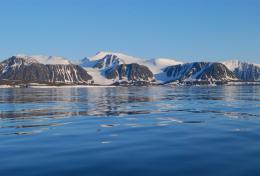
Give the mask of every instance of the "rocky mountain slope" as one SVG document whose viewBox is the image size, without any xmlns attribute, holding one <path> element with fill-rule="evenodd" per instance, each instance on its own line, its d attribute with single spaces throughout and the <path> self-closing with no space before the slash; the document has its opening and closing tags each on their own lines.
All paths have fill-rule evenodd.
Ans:
<svg viewBox="0 0 260 176">
<path fill-rule="evenodd" d="M 162 58 L 148 59 L 148 60 L 119 53 L 109 52 L 99 52 L 95 56 L 83 58 L 78 64 L 72 64 L 72 62 L 62 57 L 44 56 L 35 56 L 17 55 L 5 60 L 0 63 L 0 83 L 6 81 L 18 81 L 24 83 L 45 83 L 53 85 L 54 84 L 85 84 L 108 85 L 143 85 L 176 83 L 179 84 L 223 84 L 231 81 L 234 82 L 260 81 L 260 69 L 259 65 L 236 61 L 227 61 L 222 63 L 212 62 L 200 62 L 184 63 L 174 59 Z"/>
<path fill-rule="evenodd" d="M 0 80 L 22 81 L 23 82 L 47 83 L 78 83 L 76 84 L 83 83 L 90 83 L 93 77 L 89 75 L 86 70 L 79 66 L 71 64 L 69 61 L 63 62 L 57 62 L 57 60 L 52 61 L 50 57 L 47 64 L 43 64 L 44 58 L 40 58 L 42 63 L 39 62 L 39 58 L 17 55 L 19 56 L 14 56 L 0 63 L 1 67 L 0 68 Z M 58 61 L 66 61 L 64 59 Z M 48 64 L 54 62 L 56 64 Z"/>
<path fill-rule="evenodd" d="M 227 66 L 235 75 L 238 79 L 245 81 L 260 81 L 260 67 L 259 65 L 245 62 L 243 62 L 236 60 L 230 60 L 222 63 Z"/>
<path fill-rule="evenodd" d="M 147 60 L 140 58 L 135 57 L 126 55 L 121 53 L 107 52 L 98 52 L 95 56 L 87 58 L 87 57 L 82 60 L 80 66 L 84 67 L 88 72 L 93 74 L 94 82 L 102 84 L 112 84 L 125 83 L 127 82 L 133 84 L 133 83 L 138 84 L 150 83 L 150 84 L 155 82 L 153 74 L 161 72 L 163 68 L 168 67 L 166 66 L 180 64 L 183 62 L 176 61 L 171 59 L 163 58 L 151 59 Z"/>
<path fill-rule="evenodd" d="M 104 70 L 104 75 L 105 75 L 107 79 L 111 79 L 116 80 L 114 84 L 126 84 L 141 85 L 145 85 L 149 84 L 153 82 L 153 74 L 149 69 L 149 68 L 143 65 L 140 65 L 136 63 L 131 63 L 133 64 L 119 64 L 113 67 L 107 68 L 109 69 Z"/>
<path fill-rule="evenodd" d="M 155 75 L 155 78 L 163 83 L 177 82 L 180 83 L 201 83 L 205 84 L 216 83 L 224 83 L 231 80 L 236 80 L 236 78 L 233 72 L 229 70 L 226 66 L 220 63 L 200 62 L 192 62 L 194 63 L 178 64 L 180 65 L 170 66 L 166 67 L 161 73 Z"/>
</svg>

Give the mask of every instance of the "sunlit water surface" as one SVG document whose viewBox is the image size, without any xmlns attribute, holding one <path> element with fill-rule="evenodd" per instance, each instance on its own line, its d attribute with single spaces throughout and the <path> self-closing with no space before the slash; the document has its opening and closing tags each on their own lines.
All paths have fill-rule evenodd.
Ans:
<svg viewBox="0 0 260 176">
<path fill-rule="evenodd" d="M 118 175 L 122 176 L 167 175 L 212 175 L 237 175 L 260 175 L 260 86 L 224 86 L 208 87 L 204 86 L 198 87 L 159 87 L 68 88 L 24 89 L 0 89 L 0 176 L 64 175 L 84 175 L 95 176 Z"/>
</svg>

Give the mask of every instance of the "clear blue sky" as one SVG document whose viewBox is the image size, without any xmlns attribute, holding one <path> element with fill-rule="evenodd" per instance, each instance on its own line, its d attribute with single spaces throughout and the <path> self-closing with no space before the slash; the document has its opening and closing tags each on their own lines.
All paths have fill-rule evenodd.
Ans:
<svg viewBox="0 0 260 176">
<path fill-rule="evenodd" d="M 0 58 L 5 58 L 20 53 L 31 55 L 33 54 L 56 55 L 74 59 L 80 59 L 86 56 L 90 56 L 101 50 L 121 52 L 132 55 L 146 58 L 163 57 L 179 58 L 185 61 L 191 61 L 204 60 L 215 61 L 233 58 L 260 63 L 260 0 L 0 0 Z"/>
</svg>

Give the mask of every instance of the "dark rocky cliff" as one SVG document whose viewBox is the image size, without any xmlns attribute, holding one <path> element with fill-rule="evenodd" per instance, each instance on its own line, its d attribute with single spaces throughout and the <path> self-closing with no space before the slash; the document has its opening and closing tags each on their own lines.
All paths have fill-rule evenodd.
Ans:
<svg viewBox="0 0 260 176">
<path fill-rule="evenodd" d="M 39 63 L 35 60 L 31 59 L 29 60 L 25 59 L 14 56 L 2 62 L 0 68 L 0 80 L 17 80 L 27 82 L 37 82 L 56 83 L 54 82 L 61 83 L 87 83 L 91 82 L 92 78 L 93 77 L 89 75 L 86 70 L 85 70 L 79 66 L 71 64 L 65 65 L 46 65 Z"/>
<path fill-rule="evenodd" d="M 233 72 L 229 70 L 226 66 L 220 63 L 199 62 L 195 62 L 193 63 L 189 63 L 180 65 L 170 66 L 165 68 L 162 74 L 164 74 L 165 78 L 165 82 L 169 82 L 180 81 L 180 82 L 187 81 L 191 82 L 196 81 L 196 82 L 200 81 L 204 82 L 207 81 L 213 83 L 219 81 L 227 81 L 231 80 L 236 79 L 236 78 Z"/>
<path fill-rule="evenodd" d="M 136 64 L 138 63 L 135 63 L 131 64 L 123 64 L 117 65 L 104 71 L 104 74 L 106 78 L 111 79 L 118 79 L 119 81 L 136 82 L 149 82 L 153 80 L 153 74 L 149 69 L 148 67 L 142 65 Z"/>
</svg>

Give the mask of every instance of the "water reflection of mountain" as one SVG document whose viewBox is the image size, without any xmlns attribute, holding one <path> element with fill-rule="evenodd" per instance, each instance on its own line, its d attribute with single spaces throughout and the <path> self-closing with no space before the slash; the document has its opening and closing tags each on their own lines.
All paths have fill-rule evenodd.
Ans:
<svg viewBox="0 0 260 176">
<path fill-rule="evenodd" d="M 250 87 L 241 91 L 239 86 L 225 86 L 221 87 L 181 87 L 175 88 L 149 87 L 145 88 L 141 87 L 127 87 L 105 88 L 70 88 L 42 89 L 3 89 L 0 95 L 1 110 L 0 115 L 1 118 L 37 118 L 61 118 L 73 116 L 116 116 L 134 114 L 147 114 L 153 112 L 157 112 L 186 109 L 189 108 L 185 103 L 190 101 L 193 108 L 197 106 L 192 105 L 200 101 L 207 101 L 205 107 L 210 106 L 210 101 L 225 101 L 226 106 L 232 105 L 233 101 L 248 100 L 253 99 L 259 101 L 259 97 L 254 97 L 255 94 L 249 97 L 246 93 L 257 91 L 256 87 Z"/>
<path fill-rule="evenodd" d="M 156 115 L 163 119 L 180 122 L 194 122 L 194 116 L 198 115 L 200 118 L 195 120 L 203 121 L 207 117 L 218 118 L 222 117 L 227 118 L 255 118 L 260 116 L 255 111 L 256 102 L 260 102 L 260 90 L 257 86 L 242 87 L 238 86 L 196 87 L 163 87 L 157 86 L 155 87 L 137 87 L 79 88 L 66 88 L 34 89 L 27 88 L 25 89 L 2 89 L 0 93 L 0 129 L 8 129 L 15 128 L 20 135 L 25 132 L 18 129 L 45 129 L 52 126 L 61 125 L 66 122 L 67 117 L 69 122 L 71 118 L 80 117 L 80 118 L 103 117 L 102 118 L 124 116 L 129 119 L 129 115 L 136 115 L 136 119 L 145 117 L 152 118 Z M 238 109 L 238 107 L 249 107 L 243 111 Z M 159 125 L 166 125 L 165 121 Z M 144 116 L 151 113 L 151 116 Z"/>
<path fill-rule="evenodd" d="M 124 114 L 136 114 L 149 113 L 149 111 L 138 108 L 138 103 L 153 102 L 154 97 L 149 94 L 149 88 L 146 95 L 140 95 L 129 92 L 129 91 L 133 91 L 128 88 L 119 88 L 74 88 L 70 89 L 68 88 L 46 89 L 3 89 L 0 97 L 1 109 L 0 118 L 38 118 L 42 117 L 53 118 L 60 118 L 68 116 L 107 116 L 112 115 L 116 116 Z"/>
</svg>

